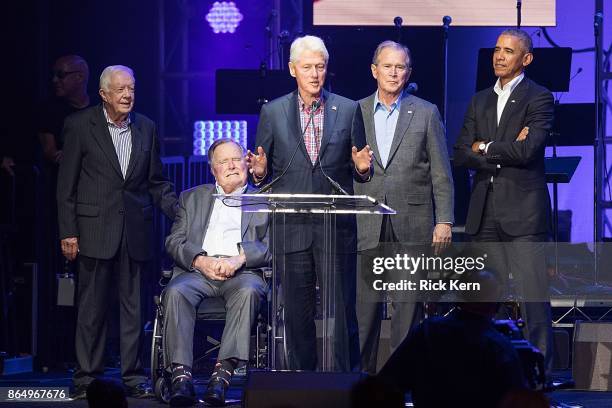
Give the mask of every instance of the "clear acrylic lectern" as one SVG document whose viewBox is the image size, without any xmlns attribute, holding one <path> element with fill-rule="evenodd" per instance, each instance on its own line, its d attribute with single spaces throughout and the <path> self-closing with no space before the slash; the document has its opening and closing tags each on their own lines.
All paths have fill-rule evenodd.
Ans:
<svg viewBox="0 0 612 408">
<path fill-rule="evenodd" d="M 279 273 L 277 259 L 283 256 L 282 249 L 277 248 L 277 236 L 279 228 L 284 228 L 285 214 L 321 214 L 323 218 L 324 255 L 322 273 L 322 282 L 319 282 L 321 296 L 322 316 L 322 360 L 319 367 L 323 371 L 335 371 L 333 342 L 336 312 L 334 298 L 336 282 L 336 275 L 334 271 L 336 246 L 335 244 L 336 214 L 396 214 L 394 210 L 370 197 L 362 195 L 358 196 L 307 194 L 253 194 L 231 195 L 214 194 L 216 198 L 222 200 L 225 205 L 243 207 L 244 212 L 271 212 L 271 251 L 273 255 L 271 283 L 271 306 L 269 314 L 268 359 L 270 369 L 287 368 L 278 366 L 278 359 L 286 361 L 286 340 L 284 330 L 284 319 L 282 305 L 278 290 L 282 287 L 285 268 Z M 279 351 L 278 346 L 282 344 L 283 348 Z"/>
</svg>

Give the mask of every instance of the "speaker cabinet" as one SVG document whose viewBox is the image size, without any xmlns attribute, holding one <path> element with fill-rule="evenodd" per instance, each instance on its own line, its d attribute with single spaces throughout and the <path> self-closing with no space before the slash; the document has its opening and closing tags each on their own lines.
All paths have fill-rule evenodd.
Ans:
<svg viewBox="0 0 612 408">
<path fill-rule="evenodd" d="M 574 338 L 573 361 L 573 366 L 572 371 L 577 389 L 604 391 L 608 391 L 612 390 L 612 323 L 608 322 L 585 322 L 577 321 L 575 325 Z"/>
<path fill-rule="evenodd" d="M 350 408 L 350 394 L 352 386 L 358 382 L 363 376 L 358 373 L 303 372 L 273 371 L 253 371 L 249 373 L 245 389 L 243 401 L 245 408 L 310 408 L 314 407 L 327 408 Z"/>
</svg>

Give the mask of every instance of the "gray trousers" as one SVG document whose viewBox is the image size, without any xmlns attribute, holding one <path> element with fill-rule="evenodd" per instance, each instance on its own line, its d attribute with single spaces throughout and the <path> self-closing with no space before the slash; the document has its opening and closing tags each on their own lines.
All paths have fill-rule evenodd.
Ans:
<svg viewBox="0 0 612 408">
<path fill-rule="evenodd" d="M 193 366 L 193 343 L 194 329 L 198 307 L 205 298 L 216 297 L 223 297 L 226 305 L 226 320 L 218 356 L 219 360 L 234 358 L 241 360 L 248 360 L 251 330 L 259 311 L 261 301 L 266 289 L 266 285 L 260 275 L 251 271 L 240 271 L 232 278 L 225 281 L 214 281 L 208 279 L 198 272 L 184 272 L 174 276 L 164 291 L 163 300 L 165 309 L 164 318 L 164 346 L 167 366 L 171 363 Z"/>
<path fill-rule="evenodd" d="M 370 301 L 359 295 L 356 306 L 359 329 L 360 355 L 361 369 L 372 376 L 377 373 L 378 350 L 380 342 L 381 324 L 383 317 L 383 303 Z M 397 349 L 415 322 L 419 323 L 418 315 L 421 310 L 421 304 L 413 301 L 399 301 L 391 299 L 391 311 L 390 355 Z M 379 244 L 398 242 L 387 214 L 383 219 Z M 363 277 L 361 256 L 358 252 L 357 266 L 358 276 Z"/>
</svg>

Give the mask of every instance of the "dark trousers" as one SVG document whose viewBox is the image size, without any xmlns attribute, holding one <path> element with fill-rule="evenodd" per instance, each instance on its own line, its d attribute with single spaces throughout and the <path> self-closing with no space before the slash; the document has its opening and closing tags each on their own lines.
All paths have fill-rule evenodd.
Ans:
<svg viewBox="0 0 612 408">
<path fill-rule="evenodd" d="M 327 289 L 322 283 L 323 249 L 321 243 L 314 243 L 308 250 L 286 254 L 280 257 L 279 271 L 284 271 L 283 282 L 285 325 L 289 368 L 296 370 L 315 370 L 317 366 L 317 349 L 315 319 L 316 309 L 316 281 L 320 281 L 320 294 L 322 299 Z M 333 333 L 334 362 L 337 371 L 357 371 L 359 367 L 359 346 L 357 322 L 355 307 L 355 294 L 356 290 L 355 269 L 356 258 L 354 253 L 344 254 L 336 254 L 335 267 L 336 283 L 333 298 L 335 302 L 335 315 Z M 284 266 L 281 264 L 284 257 Z"/>
<path fill-rule="evenodd" d="M 227 313 L 218 358 L 222 360 L 233 358 L 248 361 L 249 357 L 250 338 L 251 330 L 256 320 L 262 299 L 266 290 L 266 285 L 260 275 L 256 272 L 244 270 L 239 272 L 231 279 L 224 281 L 214 281 L 208 279 L 198 272 L 183 272 L 174 276 L 165 290 L 163 298 L 165 307 L 164 320 L 164 342 L 165 354 L 167 358 L 166 365 L 173 363 L 193 366 L 193 338 L 198 306 L 205 298 L 220 297 L 224 299 Z"/>
<path fill-rule="evenodd" d="M 360 358 L 362 371 L 372 375 L 376 374 L 377 370 L 378 353 L 380 341 L 381 324 L 383 317 L 383 303 L 371 301 L 359 297 L 357 304 L 357 313 L 359 326 Z M 394 352 L 406 336 L 415 321 L 415 314 L 420 308 L 416 302 L 396 301 L 391 300 L 391 320 L 390 355 Z M 380 244 L 398 242 L 388 215 L 384 215 L 380 238 Z M 358 255 L 357 269 L 362 267 L 361 255 Z M 358 276 L 363 276 L 359 269 Z"/>
<path fill-rule="evenodd" d="M 541 300 L 548 295 L 548 279 L 546 268 L 545 243 L 549 241 L 549 235 L 545 233 L 532 235 L 511 236 L 504 232 L 499 223 L 493 197 L 495 193 L 491 187 L 488 192 L 484 212 L 479 232 L 471 238 L 476 242 L 486 242 L 505 243 L 502 245 L 493 245 L 485 248 L 489 255 L 487 264 L 499 274 L 501 283 L 506 290 L 509 284 L 508 279 L 510 273 L 513 277 L 517 294 L 528 300 Z M 552 356 L 552 334 L 550 301 L 527 301 L 520 304 L 521 314 L 526 324 L 525 331 L 526 338 L 544 354 L 547 373 L 551 370 Z"/>
<path fill-rule="evenodd" d="M 74 386 L 88 385 L 94 378 L 104 375 L 104 357 L 107 329 L 107 312 L 112 291 L 118 290 L 120 318 L 120 337 L 121 375 L 124 383 L 128 386 L 134 386 L 146 380 L 140 358 L 142 342 L 142 320 L 140 294 L 141 288 L 140 276 L 147 263 L 135 261 L 129 257 L 125 234 L 115 257 L 109 260 L 96 259 L 78 255 L 78 298 L 77 303 L 78 311 L 75 344 L 78 367 L 73 377 Z"/>
</svg>

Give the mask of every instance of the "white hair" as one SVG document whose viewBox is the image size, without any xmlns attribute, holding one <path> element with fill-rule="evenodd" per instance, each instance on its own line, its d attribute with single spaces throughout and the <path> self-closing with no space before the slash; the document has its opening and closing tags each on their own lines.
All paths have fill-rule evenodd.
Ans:
<svg viewBox="0 0 612 408">
<path fill-rule="evenodd" d="M 324 58 L 325 62 L 327 63 L 329 59 L 329 54 L 323 41 L 321 38 L 314 36 L 309 35 L 301 37 L 294 40 L 290 48 L 290 62 L 296 63 L 299 58 L 304 51 L 309 51 L 321 53 Z"/>
<path fill-rule="evenodd" d="M 99 84 L 100 88 L 106 91 L 110 91 L 110 84 L 112 76 L 115 72 L 122 71 L 128 73 L 135 80 L 134 74 L 132 69 L 126 66 L 120 65 L 112 65 L 107 67 L 102 71 Z"/>
</svg>

